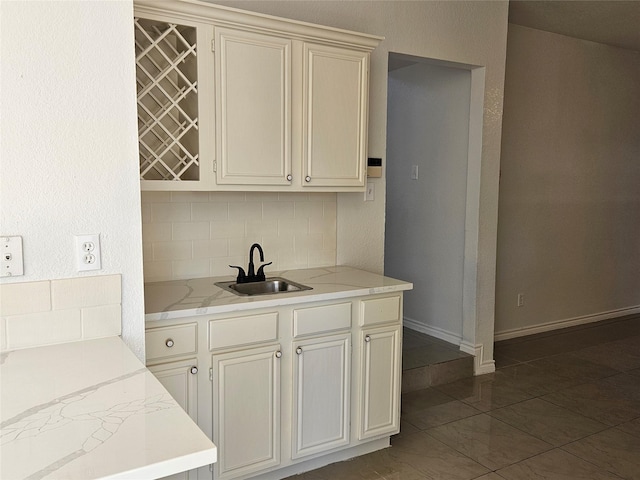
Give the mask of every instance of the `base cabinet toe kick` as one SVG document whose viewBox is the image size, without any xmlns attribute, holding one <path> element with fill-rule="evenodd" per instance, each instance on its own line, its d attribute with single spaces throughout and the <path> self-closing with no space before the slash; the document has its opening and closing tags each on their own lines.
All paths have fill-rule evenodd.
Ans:
<svg viewBox="0 0 640 480">
<path fill-rule="evenodd" d="M 253 478 L 278 479 L 389 446 L 389 437 L 399 432 L 402 328 L 402 292 L 389 293 L 220 314 L 210 314 L 150 322 L 146 331 L 147 365 L 176 400 L 218 447 L 218 461 L 214 465 L 183 473 L 179 478 L 217 480 Z"/>
</svg>

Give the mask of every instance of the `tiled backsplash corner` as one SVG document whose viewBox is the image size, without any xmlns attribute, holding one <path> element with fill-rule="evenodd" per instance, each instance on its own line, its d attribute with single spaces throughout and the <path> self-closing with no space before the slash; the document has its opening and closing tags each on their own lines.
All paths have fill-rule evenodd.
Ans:
<svg viewBox="0 0 640 480">
<path fill-rule="evenodd" d="M 119 335 L 121 334 L 121 275 L 103 275 L 31 282 L 0 284 L 0 351 Z"/>
<path fill-rule="evenodd" d="M 229 265 L 247 266 L 249 249 L 253 243 L 259 243 L 263 248 L 266 262 L 273 262 L 265 271 L 331 266 L 336 264 L 336 248 L 337 197 L 335 193 L 207 192 L 142 192 L 144 275 L 147 282 L 212 276 L 233 275 L 234 271 Z"/>
</svg>

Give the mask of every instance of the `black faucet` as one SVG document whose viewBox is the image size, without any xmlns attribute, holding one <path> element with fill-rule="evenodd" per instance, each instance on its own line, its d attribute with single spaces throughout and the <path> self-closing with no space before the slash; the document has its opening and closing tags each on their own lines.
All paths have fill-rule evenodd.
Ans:
<svg viewBox="0 0 640 480">
<path fill-rule="evenodd" d="M 238 268 L 238 275 L 236 281 L 238 283 L 247 283 L 265 281 L 264 267 L 273 263 L 269 262 L 260 266 L 256 275 L 255 268 L 253 261 L 253 254 L 255 249 L 258 249 L 260 258 L 260 262 L 264 262 L 264 255 L 262 247 L 258 243 L 254 243 L 250 248 L 248 270 L 246 274 L 243 268 L 238 266 L 228 265 L 232 268 Z"/>
</svg>

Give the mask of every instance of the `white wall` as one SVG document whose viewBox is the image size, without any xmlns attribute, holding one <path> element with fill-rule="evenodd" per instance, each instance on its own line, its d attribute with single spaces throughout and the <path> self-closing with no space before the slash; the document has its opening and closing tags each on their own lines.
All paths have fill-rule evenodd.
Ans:
<svg viewBox="0 0 640 480">
<path fill-rule="evenodd" d="M 459 344 L 462 339 L 464 250 L 465 246 L 465 219 L 467 184 L 467 168 L 471 82 L 471 72 L 465 69 L 418 63 L 413 65 L 389 72 L 387 156 L 387 193 L 385 251 L 385 274 L 406 279 L 414 284 L 413 290 L 405 293 L 404 312 L 407 326 Z M 418 179 L 411 179 L 412 165 L 419 167 Z"/>
<path fill-rule="evenodd" d="M 497 338 L 505 338 L 640 311 L 640 72 L 640 53 L 509 24 L 500 194 L 496 326 Z M 517 293 L 524 293 L 524 307 L 517 308 Z"/>
<path fill-rule="evenodd" d="M 23 236 L 25 276 L 1 279 L 3 283 L 49 280 L 93 275 L 122 274 L 122 336 L 139 358 L 144 358 L 144 328 L 140 196 L 137 168 L 137 140 L 132 3 L 124 1 L 1 2 L 1 77 L 0 234 Z M 75 269 L 74 234 L 99 233 L 101 237 L 102 270 L 80 274 Z"/>
</svg>

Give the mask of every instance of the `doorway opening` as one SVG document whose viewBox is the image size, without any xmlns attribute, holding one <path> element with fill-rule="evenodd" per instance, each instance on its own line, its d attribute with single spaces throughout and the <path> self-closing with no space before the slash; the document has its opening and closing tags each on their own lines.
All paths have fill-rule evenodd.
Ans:
<svg viewBox="0 0 640 480">
<path fill-rule="evenodd" d="M 485 68 L 394 53 L 389 53 L 387 120 L 387 145 L 385 255 L 384 274 L 413 282 L 415 288 L 405 294 L 404 309 L 405 326 L 457 346 L 460 350 L 476 357 L 476 374 L 480 373 L 478 362 L 482 357 L 482 345 L 476 344 L 477 315 L 476 310 L 479 198 Z"/>
</svg>

